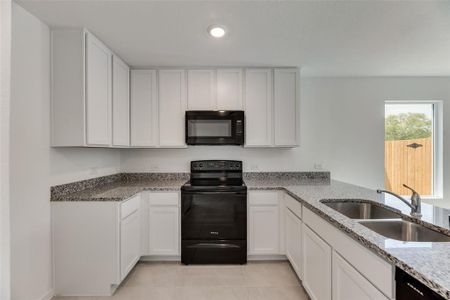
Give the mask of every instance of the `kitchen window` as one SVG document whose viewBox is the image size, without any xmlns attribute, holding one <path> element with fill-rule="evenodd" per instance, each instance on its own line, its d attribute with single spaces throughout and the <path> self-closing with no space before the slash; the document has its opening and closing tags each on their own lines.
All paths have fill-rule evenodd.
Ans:
<svg viewBox="0 0 450 300">
<path fill-rule="evenodd" d="M 385 188 L 398 194 L 403 195 L 410 195 L 410 191 L 403 187 L 403 184 L 410 186 L 425 198 L 442 197 L 442 118 L 441 109 L 442 103 L 438 101 L 387 101 L 385 104 Z"/>
</svg>

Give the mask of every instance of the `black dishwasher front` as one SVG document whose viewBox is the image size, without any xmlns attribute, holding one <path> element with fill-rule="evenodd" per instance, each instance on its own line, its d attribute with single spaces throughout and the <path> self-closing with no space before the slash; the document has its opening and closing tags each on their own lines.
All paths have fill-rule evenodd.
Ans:
<svg viewBox="0 0 450 300">
<path fill-rule="evenodd" d="M 443 300 L 444 298 L 433 291 L 417 280 L 402 270 L 396 267 L 396 276 L 395 274 L 396 282 L 396 300 Z"/>
</svg>

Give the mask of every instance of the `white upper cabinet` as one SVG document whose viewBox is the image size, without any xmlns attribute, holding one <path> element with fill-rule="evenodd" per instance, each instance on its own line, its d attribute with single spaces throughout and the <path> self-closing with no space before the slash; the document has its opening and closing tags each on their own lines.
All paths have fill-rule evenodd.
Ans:
<svg viewBox="0 0 450 300">
<path fill-rule="evenodd" d="M 158 87 L 159 95 L 158 99 L 159 107 L 159 147 L 186 147 L 185 140 L 185 124 L 186 98 L 186 87 L 185 70 L 159 70 Z"/>
<path fill-rule="evenodd" d="M 128 134 L 126 112 L 117 111 L 117 120 L 113 120 L 112 102 L 113 88 L 118 97 L 114 101 L 120 107 L 126 106 L 128 90 L 127 81 L 127 65 L 115 59 L 115 66 L 120 65 L 122 69 L 117 68 L 118 73 L 115 74 L 118 83 L 118 87 L 113 87 L 113 54 L 101 41 L 85 29 L 71 29 L 69 30 L 52 30 L 51 36 L 52 58 L 51 68 L 52 74 L 52 99 L 51 106 L 52 134 L 52 146 L 72 146 L 109 147 L 116 143 L 126 147 Z M 113 142 L 113 124 L 117 124 L 120 129 L 114 132 L 115 136 Z"/>
<path fill-rule="evenodd" d="M 86 109 L 87 115 L 86 119 L 87 123 L 87 145 L 98 145 L 103 146 L 111 144 L 111 88 L 112 54 L 109 49 L 105 46 L 97 39 L 93 35 L 87 34 L 86 37 Z"/>
<path fill-rule="evenodd" d="M 187 110 L 211 110 L 215 109 L 216 105 L 216 91 L 215 70 L 187 70 Z"/>
<path fill-rule="evenodd" d="M 245 102 L 244 106 L 245 112 L 246 137 L 245 146 L 260 147 L 271 146 L 273 142 L 272 135 L 272 115 L 273 111 L 272 107 L 273 103 L 273 90 L 272 69 L 246 69 L 245 74 Z"/>
<path fill-rule="evenodd" d="M 241 68 L 169 69 L 153 70 L 132 70 L 98 39 L 85 29 L 73 30 L 52 30 L 51 42 L 52 50 L 52 97 L 51 110 L 52 132 L 52 147 L 105 147 L 182 148 L 187 147 L 185 143 L 185 110 L 245 110 L 245 147 L 296 147 L 299 143 L 299 77 L 297 68 L 247 68 L 245 71 Z"/>
<path fill-rule="evenodd" d="M 275 69 L 274 72 L 274 146 L 289 147 L 298 146 L 299 142 L 299 104 L 298 97 L 299 93 L 298 76 L 298 70 L 293 68 L 291 69 Z"/>
<path fill-rule="evenodd" d="M 131 146 L 136 147 L 155 147 L 158 143 L 158 129 L 157 88 L 157 74 L 155 70 L 132 70 L 131 73 Z"/>
<path fill-rule="evenodd" d="M 130 93 L 129 84 L 129 67 L 115 55 L 113 57 L 113 74 L 112 81 L 113 79 L 112 110 L 113 115 L 112 120 L 113 121 L 112 126 L 113 135 L 112 142 L 113 146 L 130 146 L 130 101 L 129 97 Z"/>
<path fill-rule="evenodd" d="M 242 69 L 217 69 L 217 110 L 243 110 L 242 99 Z"/>
</svg>

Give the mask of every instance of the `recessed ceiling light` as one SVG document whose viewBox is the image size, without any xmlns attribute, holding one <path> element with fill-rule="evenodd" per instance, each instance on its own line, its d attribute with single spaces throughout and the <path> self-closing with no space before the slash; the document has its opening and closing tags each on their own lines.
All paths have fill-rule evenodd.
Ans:
<svg viewBox="0 0 450 300">
<path fill-rule="evenodd" d="M 222 38 L 226 33 L 226 31 L 224 27 L 222 26 L 216 25 L 212 25 L 208 27 L 208 32 L 212 37 L 217 38 Z"/>
</svg>

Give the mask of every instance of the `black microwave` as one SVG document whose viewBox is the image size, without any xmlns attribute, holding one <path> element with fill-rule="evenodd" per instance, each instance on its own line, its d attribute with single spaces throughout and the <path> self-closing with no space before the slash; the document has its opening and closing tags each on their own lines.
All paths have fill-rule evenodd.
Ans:
<svg viewBox="0 0 450 300">
<path fill-rule="evenodd" d="M 244 133 L 245 129 L 244 118 L 244 111 L 220 111 L 186 111 L 185 120 L 185 124 L 186 144 L 191 145 L 244 145 Z"/>
</svg>

